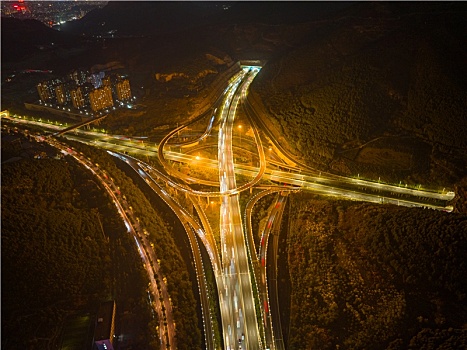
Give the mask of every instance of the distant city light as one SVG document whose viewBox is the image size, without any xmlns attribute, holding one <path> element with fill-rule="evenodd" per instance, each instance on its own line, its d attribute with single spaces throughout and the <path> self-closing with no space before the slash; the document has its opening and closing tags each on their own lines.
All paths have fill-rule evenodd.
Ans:
<svg viewBox="0 0 467 350">
<path fill-rule="evenodd" d="M 108 1 L 53 1 L 48 2 L 40 1 L 19 1 L 19 4 L 12 1 L 1 1 L 1 8 L 2 16 L 24 19 L 34 19 L 40 21 L 50 27 L 66 23 L 68 21 L 79 19 L 95 8 L 101 8 L 106 5 Z"/>
</svg>

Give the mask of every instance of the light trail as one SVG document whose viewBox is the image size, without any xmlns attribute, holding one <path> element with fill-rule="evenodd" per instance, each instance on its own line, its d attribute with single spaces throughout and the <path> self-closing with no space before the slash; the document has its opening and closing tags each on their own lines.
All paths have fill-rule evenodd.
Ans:
<svg viewBox="0 0 467 350">
<path fill-rule="evenodd" d="M 233 77 L 228 87 L 224 90 L 222 104 L 220 98 L 204 132 L 199 138 L 183 143 L 168 143 L 169 139 L 187 126 L 183 125 L 171 132 L 157 145 L 127 137 L 79 130 L 64 137 L 108 149 L 151 157 L 158 156 L 169 176 L 159 173 L 158 177 L 169 186 L 192 196 L 220 197 L 221 201 L 220 212 L 220 222 L 221 248 L 217 251 L 215 240 L 206 228 L 210 225 L 202 209 L 193 202 L 202 222 L 204 229 L 163 189 L 159 187 L 158 194 L 176 210 L 189 235 L 193 253 L 197 244 L 193 237 L 197 235 L 205 246 L 216 276 L 225 347 L 229 349 L 236 349 L 240 346 L 250 349 L 259 349 L 263 346 L 256 315 L 251 282 L 259 275 L 263 284 L 262 295 L 263 321 L 272 332 L 266 335 L 266 346 L 282 348 L 275 342 L 270 323 L 268 291 L 263 289 L 267 279 L 265 267 L 269 232 L 273 229 L 275 221 L 280 219 L 280 212 L 275 212 L 270 217 L 257 254 L 254 242 L 249 231 L 245 242 L 238 198 L 238 194 L 258 184 L 263 179 L 295 186 L 291 191 L 306 190 L 321 195 L 375 203 L 400 205 L 410 207 L 422 207 L 450 211 L 453 207 L 433 204 L 429 201 L 448 201 L 454 198 L 454 192 L 440 193 L 328 174 L 319 177 L 314 173 L 306 172 L 296 165 L 287 167 L 292 171 L 277 170 L 278 162 L 271 162 L 267 166 L 257 127 L 250 119 L 258 149 L 259 167 L 234 163 L 232 140 L 233 123 L 238 106 L 246 96 L 248 87 L 259 69 L 248 67 Z M 172 147 L 197 143 L 208 136 L 215 129 L 214 122 L 219 117 L 218 143 L 218 159 L 197 159 L 191 155 L 164 149 L 165 145 Z M 196 159 L 198 166 L 218 170 L 219 175 L 216 181 L 203 180 L 187 176 L 171 167 L 166 160 L 183 163 L 193 163 Z M 2 117 L 25 125 L 29 124 L 53 130 L 67 130 L 64 126 L 45 124 L 37 121 L 11 117 L 8 113 L 2 111 Z M 137 173 L 146 180 L 159 186 L 149 173 L 157 171 L 141 162 L 137 166 Z M 201 260 L 196 260 L 198 284 L 202 296 L 207 293 L 203 285 L 204 274 Z M 195 190 L 183 182 L 214 187 L 216 190 Z M 236 178 L 240 174 L 254 179 L 237 187 Z M 147 257 L 135 237 L 137 247 L 145 262 Z M 248 255 L 257 267 L 250 270 L 248 263 Z M 131 223 L 124 220 L 128 232 L 132 231 Z M 208 348 L 212 348 L 214 344 L 206 339 Z M 203 322 L 208 317 L 203 310 Z M 120 154 L 121 159 L 130 159 Z M 205 327 L 205 336 L 210 330 Z M 123 218 L 125 213 L 118 209 Z M 372 190 L 375 194 L 365 192 Z M 86 163 L 87 168 L 94 172 Z M 180 184 L 175 179 L 182 180 Z"/>
</svg>

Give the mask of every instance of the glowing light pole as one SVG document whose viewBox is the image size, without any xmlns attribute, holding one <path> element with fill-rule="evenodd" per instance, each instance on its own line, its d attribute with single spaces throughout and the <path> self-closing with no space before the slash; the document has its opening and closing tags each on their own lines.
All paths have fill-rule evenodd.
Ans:
<svg viewBox="0 0 467 350">
<path fill-rule="evenodd" d="M 240 146 L 242 142 L 242 140 L 241 142 L 242 130 L 242 125 L 238 125 L 238 129 L 240 130 Z"/>
</svg>

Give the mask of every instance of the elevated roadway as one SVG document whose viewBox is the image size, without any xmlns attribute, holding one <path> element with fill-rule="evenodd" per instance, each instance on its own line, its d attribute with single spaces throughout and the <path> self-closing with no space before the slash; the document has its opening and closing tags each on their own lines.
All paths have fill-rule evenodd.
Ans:
<svg viewBox="0 0 467 350">
<path fill-rule="evenodd" d="M 102 115 L 104 116 L 94 117 L 96 118 L 91 118 L 75 124 L 69 127 L 67 127 L 53 134 L 55 136 L 59 136 L 64 134 L 68 132 L 90 124 L 96 122 L 98 122 L 108 116 L 106 115 Z"/>
<path fill-rule="evenodd" d="M 215 251 L 215 244 L 213 248 L 205 239 L 205 234 L 202 226 L 173 198 L 163 189 L 151 175 L 146 172 L 146 166 L 140 161 L 122 154 L 112 153 L 111 154 L 123 160 L 146 181 L 151 188 L 161 197 L 177 216 L 184 227 L 189 239 L 191 248 L 193 255 L 194 264 L 196 272 L 201 303 L 206 349 L 216 349 L 218 344 L 216 344 L 212 322 L 213 318 L 210 311 L 209 295 L 201 253 L 196 236 L 199 236 L 200 240 L 204 240 L 204 243 L 212 260 L 211 262 L 215 272 L 217 275 L 219 266 L 216 260 L 217 253 Z M 173 319 L 167 321 L 173 328 Z M 210 251 L 214 248 L 214 252 Z"/>
<path fill-rule="evenodd" d="M 286 160 L 288 169 L 277 170 L 282 165 L 271 161 L 267 164 L 257 125 L 263 130 L 267 130 L 261 118 L 253 118 L 251 122 L 258 150 L 259 166 L 234 163 L 233 126 L 238 106 L 245 102 L 247 90 L 257 71 L 248 66 L 233 78 L 214 108 L 206 129 L 199 138 L 205 138 L 217 130 L 218 159 L 198 159 L 194 156 L 175 151 L 169 147 L 183 146 L 181 142 L 169 143 L 170 139 L 187 125 L 181 126 L 170 133 L 157 145 L 142 141 L 118 139 L 112 136 L 77 130 L 75 135 L 65 133 L 78 127 L 62 128 L 54 126 L 55 134 L 103 148 L 136 154 L 141 157 L 158 157 L 168 175 L 159 174 L 166 184 L 191 196 L 219 197 L 221 201 L 220 212 L 220 247 L 218 252 L 212 233 L 205 228 L 210 225 L 201 208 L 197 207 L 202 223 L 196 221 L 172 198 L 161 187 L 157 192 L 178 214 L 190 238 L 198 276 L 204 321 L 211 317 L 205 310 L 209 310 L 202 262 L 196 237 L 206 246 L 216 276 L 221 314 L 224 348 L 229 349 L 244 349 L 283 348 L 280 326 L 271 324 L 271 313 L 273 321 L 278 322 L 277 301 L 273 303 L 274 307 L 270 310 L 269 305 L 266 268 L 267 244 L 270 234 L 273 239 L 273 256 L 277 258 L 277 240 L 274 230 L 275 223 L 282 216 L 283 198 L 277 201 L 278 208 L 272 213 L 257 253 L 251 231 L 251 221 L 245 236 L 238 198 L 239 193 L 258 185 L 263 179 L 289 186 L 294 190 L 307 190 L 322 195 L 376 203 L 387 203 L 412 207 L 424 207 L 448 211 L 453 209 L 445 204 L 455 196 L 453 192 L 443 193 L 420 190 L 317 172 L 293 159 L 277 142 L 275 146 Z M 198 165 L 218 170 L 218 179 L 202 180 L 188 176 L 174 169 L 169 162 L 192 163 L 196 161 Z M 151 174 L 155 170 L 120 154 L 148 183 L 153 180 Z M 253 290 L 255 279 L 260 288 L 262 315 L 257 315 Z M 217 346 L 213 340 L 212 324 L 205 328 L 206 345 L 210 349 Z M 253 179 L 245 184 L 238 185 L 235 178 L 240 174 Z M 206 186 L 204 190 L 195 190 L 191 187 L 193 183 Z M 276 260 L 271 273 L 274 279 L 276 271 Z M 41 123 L 21 120 L 21 122 L 41 125 Z M 1 117 L 12 119 L 6 112 Z M 259 319 L 263 319 L 265 334 L 261 324 Z M 273 292 L 273 299 L 277 300 L 277 293 Z M 247 104 L 247 113 L 252 111 Z M 196 139 L 189 142 L 200 142 Z M 278 335 L 275 340 L 274 333 Z"/>
<path fill-rule="evenodd" d="M 226 102 L 222 111 L 218 137 L 218 161 L 220 192 L 225 194 L 221 199 L 220 227 L 222 251 L 222 261 L 225 273 L 225 304 L 221 306 L 224 334 L 224 341 L 227 348 L 234 349 L 240 348 L 253 349 L 260 349 L 262 343 L 258 328 L 256 311 L 249 266 L 247 248 L 245 243 L 239 202 L 236 183 L 232 147 L 232 130 L 238 104 L 242 95 L 246 90 L 254 77 L 254 74 L 250 73 L 243 82 L 233 89 L 227 97 Z"/>
</svg>

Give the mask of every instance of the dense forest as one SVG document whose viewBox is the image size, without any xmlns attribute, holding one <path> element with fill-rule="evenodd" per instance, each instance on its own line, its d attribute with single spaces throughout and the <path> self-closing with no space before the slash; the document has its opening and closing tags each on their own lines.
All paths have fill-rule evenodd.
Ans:
<svg viewBox="0 0 467 350">
<path fill-rule="evenodd" d="M 400 180 L 414 174 L 425 183 L 457 181 L 464 175 L 467 162 L 465 155 L 466 144 L 465 69 L 459 57 L 463 55 L 461 32 L 464 24 L 463 10 L 452 3 L 443 4 L 395 6 L 389 3 L 379 4 L 366 4 L 366 12 L 350 12 L 333 22 L 325 22 L 310 33 L 308 42 L 268 61 L 251 85 L 251 102 L 267 116 L 267 124 L 279 140 L 283 135 L 290 151 L 312 166 L 349 175 L 364 174 L 368 177 L 380 177 L 386 181 Z M 399 150 L 395 144 L 405 145 L 407 136 L 413 137 L 405 147 Z M 387 145 L 383 138 L 389 136 L 393 142 Z M 372 140 L 380 140 L 379 144 L 373 144 Z"/>
<path fill-rule="evenodd" d="M 189 350 L 201 348 L 201 333 L 198 327 L 195 298 L 193 292 L 192 283 L 179 249 L 176 245 L 171 233 L 172 229 L 162 218 L 152 206 L 141 190 L 116 166 L 113 158 L 106 151 L 88 146 L 78 142 L 67 141 L 77 150 L 88 156 L 111 176 L 121 189 L 122 194 L 125 194 L 127 202 L 132 206 L 133 210 L 141 225 L 149 232 L 150 241 L 154 243 L 155 254 L 160 260 L 161 272 L 167 277 L 168 289 L 173 305 L 173 314 L 176 325 L 176 336 L 178 340 L 177 345 L 178 349 L 185 349 Z M 156 342 L 152 345 L 157 346 Z"/>
<path fill-rule="evenodd" d="M 21 347 L 32 349 L 47 349 L 59 347 L 63 339 L 64 326 L 83 314 L 95 315 L 99 303 L 116 298 L 118 312 L 125 310 L 130 313 L 138 313 L 143 324 L 149 322 L 150 318 L 145 297 L 146 284 L 137 254 L 127 250 L 131 242 L 127 239 L 123 225 L 111 203 L 88 172 L 84 171 L 71 159 L 36 159 L 25 157 L 21 149 L 11 147 L 11 143 L 2 138 L 2 156 L 3 160 L 22 154 L 17 160 L 2 164 L 2 238 L 2 349 L 15 349 Z M 134 333 L 136 345 L 141 346 L 148 338 L 148 328 L 144 326 Z M 92 339 L 93 323 L 89 323 L 81 337 L 81 345 Z M 45 151 L 45 147 L 41 145 L 38 149 Z"/>
<path fill-rule="evenodd" d="M 467 216 L 460 214 L 448 213 L 425 209 L 410 209 L 387 205 L 376 205 L 342 201 L 330 202 L 308 194 L 291 196 L 290 219 L 291 225 L 287 239 L 288 260 L 292 289 L 289 349 L 317 348 L 322 349 L 432 349 L 458 349 L 467 347 L 466 314 L 466 299 L 467 292 L 465 254 L 467 247 Z"/>
<path fill-rule="evenodd" d="M 132 345 L 142 349 L 156 348 L 159 342 L 152 336 L 157 323 L 151 321 L 146 290 L 147 279 L 133 240 L 126 232 L 113 204 L 109 200 L 90 172 L 84 170 L 71 158 L 56 159 L 46 156 L 58 152 L 45 144 L 37 144 L 37 149 L 44 151 L 42 159 L 28 158 L 24 149 L 34 143 L 19 135 L 24 143 L 2 141 L 2 158 L 11 160 L 2 165 L 2 300 L 3 305 L 2 332 L 9 335 L 2 338 L 2 348 L 15 348 L 17 339 L 22 339 L 24 347 L 42 349 L 59 346 L 70 320 L 84 313 L 95 313 L 100 302 L 111 299 L 117 299 L 117 311 L 125 321 L 123 327 L 132 334 Z M 192 349 L 201 348 L 201 335 L 198 325 L 195 300 L 192 286 L 186 267 L 170 233 L 171 229 L 154 209 L 133 181 L 117 168 L 112 157 L 104 151 L 74 142 L 73 146 L 102 167 L 114 180 L 148 233 L 160 260 L 161 271 L 167 278 L 177 329 L 178 349 Z"/>
</svg>

